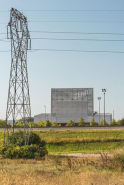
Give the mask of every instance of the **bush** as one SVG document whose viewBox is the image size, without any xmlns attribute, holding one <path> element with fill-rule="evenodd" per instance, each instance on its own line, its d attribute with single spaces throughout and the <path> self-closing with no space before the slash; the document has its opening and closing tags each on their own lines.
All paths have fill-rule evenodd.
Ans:
<svg viewBox="0 0 124 185">
<path fill-rule="evenodd" d="M 51 122 L 48 120 L 46 120 L 46 126 L 50 127 L 51 126 Z"/>
<path fill-rule="evenodd" d="M 85 126 L 85 123 L 83 118 L 80 118 L 79 122 L 76 124 L 79 126 Z"/>
<path fill-rule="evenodd" d="M 90 123 L 90 126 L 98 126 L 98 125 L 97 121 L 96 123 L 93 117 Z"/>
<path fill-rule="evenodd" d="M 65 125 L 68 126 L 75 126 L 74 123 L 74 121 L 73 120 L 69 120 L 69 122 Z"/>
<path fill-rule="evenodd" d="M 101 120 L 100 125 L 100 126 L 104 126 L 104 120 Z M 108 124 L 105 120 L 105 126 L 108 126 Z"/>
<path fill-rule="evenodd" d="M 111 126 L 117 125 L 117 123 L 115 119 L 112 119 L 110 123 L 110 127 Z"/>
<path fill-rule="evenodd" d="M 28 144 L 25 148 L 25 140 L 24 133 L 23 131 L 19 131 L 12 134 L 8 136 L 8 139 L 4 145 L 0 147 L 0 154 L 5 158 L 31 158 L 41 158 L 47 154 L 48 153 L 45 147 L 46 143 L 45 141 L 40 139 L 39 135 L 31 131 L 29 136 L 29 132 L 26 132 L 26 139 L 28 142 Z"/>
<path fill-rule="evenodd" d="M 0 127 L 5 127 L 6 120 L 0 120 Z M 8 121 L 7 123 L 7 127 L 10 127 L 11 125 Z"/>
<path fill-rule="evenodd" d="M 53 127 L 57 126 L 57 123 L 53 121 L 51 125 Z"/>
<path fill-rule="evenodd" d="M 12 159 L 17 158 L 15 159 L 24 158 L 31 159 L 36 158 L 34 159 L 39 159 L 43 157 L 48 153 L 45 147 L 41 147 L 35 144 L 33 145 L 24 146 L 18 147 L 20 146 L 15 146 L 11 144 L 12 145 L 7 146 L 9 147 L 3 146 L 1 146 L 0 149 L 0 154 L 1 154 L 3 158 L 10 158 Z"/>
<path fill-rule="evenodd" d="M 119 125 L 121 125 L 121 120 L 117 120 L 116 124 Z"/>
<path fill-rule="evenodd" d="M 44 127 L 45 125 L 42 120 L 40 120 L 37 125 L 37 126 Z"/>
<path fill-rule="evenodd" d="M 115 169 L 119 168 L 121 171 L 124 171 L 124 150 L 122 149 L 121 153 L 119 152 L 115 153 L 112 160 L 110 164 L 111 167 Z"/>
</svg>

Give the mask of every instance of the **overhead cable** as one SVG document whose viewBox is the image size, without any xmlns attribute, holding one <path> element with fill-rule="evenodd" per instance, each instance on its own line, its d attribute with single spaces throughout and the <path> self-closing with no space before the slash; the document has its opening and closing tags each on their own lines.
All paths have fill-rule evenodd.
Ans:
<svg viewBox="0 0 124 185">
<path fill-rule="evenodd" d="M 31 49 L 33 50 L 29 50 L 29 52 L 42 51 L 47 51 L 60 52 L 78 52 L 91 53 L 113 53 L 124 54 L 124 52 L 122 51 L 102 51 L 104 50 L 99 51 L 95 51 L 91 50 L 92 51 L 88 50 L 90 51 L 84 50 L 69 50 L 65 49 L 67 50 L 59 49 Z"/>
</svg>

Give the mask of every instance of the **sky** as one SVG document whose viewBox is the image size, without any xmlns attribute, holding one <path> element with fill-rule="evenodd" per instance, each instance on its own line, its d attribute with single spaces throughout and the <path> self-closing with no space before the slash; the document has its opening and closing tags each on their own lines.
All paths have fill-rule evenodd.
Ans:
<svg viewBox="0 0 124 185">
<path fill-rule="evenodd" d="M 0 40 L 0 53 L 0 119 L 5 119 L 9 84 L 11 61 L 11 44 L 10 39 L 7 39 L 7 25 L 10 19 L 10 10 L 12 7 L 17 9 L 27 17 L 28 23 L 28 27 L 30 34 L 32 45 L 32 50 L 27 52 L 27 57 L 28 75 L 30 92 L 31 108 L 32 116 L 45 112 L 44 104 L 46 107 L 46 112 L 51 112 L 51 88 L 94 88 L 94 111 L 99 111 L 99 103 L 96 97 L 101 97 L 101 113 L 103 113 L 104 103 L 104 97 L 102 91 L 103 87 L 107 89 L 105 97 L 106 99 L 105 106 L 106 113 L 113 113 L 114 109 L 114 118 L 117 120 L 123 118 L 124 114 L 124 36 L 124 0 L 117 0 L 74 0 L 23 0 L 19 1 L 15 0 L 0 0 Z M 43 49 L 36 51 L 34 49 Z"/>
</svg>

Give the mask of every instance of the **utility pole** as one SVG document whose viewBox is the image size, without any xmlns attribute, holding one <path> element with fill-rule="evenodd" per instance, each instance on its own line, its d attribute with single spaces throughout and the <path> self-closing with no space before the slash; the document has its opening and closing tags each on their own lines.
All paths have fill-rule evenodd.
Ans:
<svg viewBox="0 0 124 185">
<path fill-rule="evenodd" d="M 106 89 L 102 89 L 102 91 L 104 94 L 104 127 L 105 125 L 105 95 Z"/>
<path fill-rule="evenodd" d="M 9 85 L 8 96 L 6 114 L 6 119 L 4 137 L 4 144 L 6 141 L 6 133 L 10 131 L 11 130 L 14 135 L 14 125 L 16 121 L 23 118 L 24 130 L 25 144 L 25 148 L 28 143 L 28 141 L 26 141 L 26 133 L 25 118 L 31 118 L 31 109 L 30 105 L 29 86 L 28 82 L 27 61 L 27 50 L 32 48 L 31 47 L 31 41 L 28 26 L 27 18 L 20 12 L 16 9 L 12 8 L 10 11 L 10 21 L 8 24 L 7 29 L 7 38 L 11 38 L 11 65 L 10 76 Z M 8 119 L 12 119 L 13 121 L 12 128 L 10 129 L 7 126 Z M 8 31 L 8 28 L 10 28 L 10 31 Z M 8 33 L 11 33 L 9 37 Z"/>
<path fill-rule="evenodd" d="M 100 103 L 101 97 L 98 97 L 99 103 L 99 125 L 100 123 Z"/>
<path fill-rule="evenodd" d="M 45 127 L 46 125 L 46 105 L 44 105 L 45 109 Z"/>
<path fill-rule="evenodd" d="M 114 109 L 113 111 L 113 126 L 114 124 Z"/>
</svg>

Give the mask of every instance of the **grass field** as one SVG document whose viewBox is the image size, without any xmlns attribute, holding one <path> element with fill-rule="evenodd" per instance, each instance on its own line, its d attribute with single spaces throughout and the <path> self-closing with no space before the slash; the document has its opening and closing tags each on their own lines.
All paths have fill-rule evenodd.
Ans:
<svg viewBox="0 0 124 185">
<path fill-rule="evenodd" d="M 37 185 L 100 185 L 124 185 L 124 147 L 124 130 L 108 130 L 76 131 L 53 131 L 34 131 L 39 134 L 40 138 L 45 140 L 47 143 L 46 147 L 47 147 L 49 154 L 48 156 L 41 160 L 19 159 L 4 159 L 0 158 L 0 185 Z M 80 152 L 84 153 L 88 152 L 92 153 L 103 152 L 110 151 L 110 156 L 106 153 L 102 153 L 97 157 L 88 157 L 77 158 L 57 156 L 52 155 L 58 153 L 71 153 Z M 3 141 L 3 132 L 0 132 L 0 145 Z M 117 152 L 117 156 L 115 155 Z"/>
<path fill-rule="evenodd" d="M 102 151 L 107 152 L 111 150 L 111 149 L 115 149 L 124 146 L 124 130 L 97 130 L 73 131 L 68 130 L 64 131 L 55 131 L 49 130 L 51 131 L 33 131 L 36 132 L 38 135 L 39 133 L 40 138 L 46 141 L 47 143 L 46 148 L 47 146 L 47 149 L 50 154 L 55 153 L 71 153 L 80 152 L 85 153 L 89 152 L 93 153 L 102 152 Z M 3 140 L 3 133 L 1 130 L 0 135 L 0 144 L 2 144 Z"/>
<path fill-rule="evenodd" d="M 47 157 L 43 160 L 30 160 L 20 159 L 16 160 L 4 159 L 0 159 L 0 185 L 17 185 L 15 184 L 22 185 L 116 185 L 123 185 L 124 183 L 124 172 L 120 170 L 118 169 L 120 168 L 111 169 L 110 159 L 109 158 L 105 164 L 101 157 L 97 158 L 97 159 L 92 157 L 92 158 L 85 159 L 87 158 L 75 158 L 52 156 L 45 156 Z"/>
</svg>

